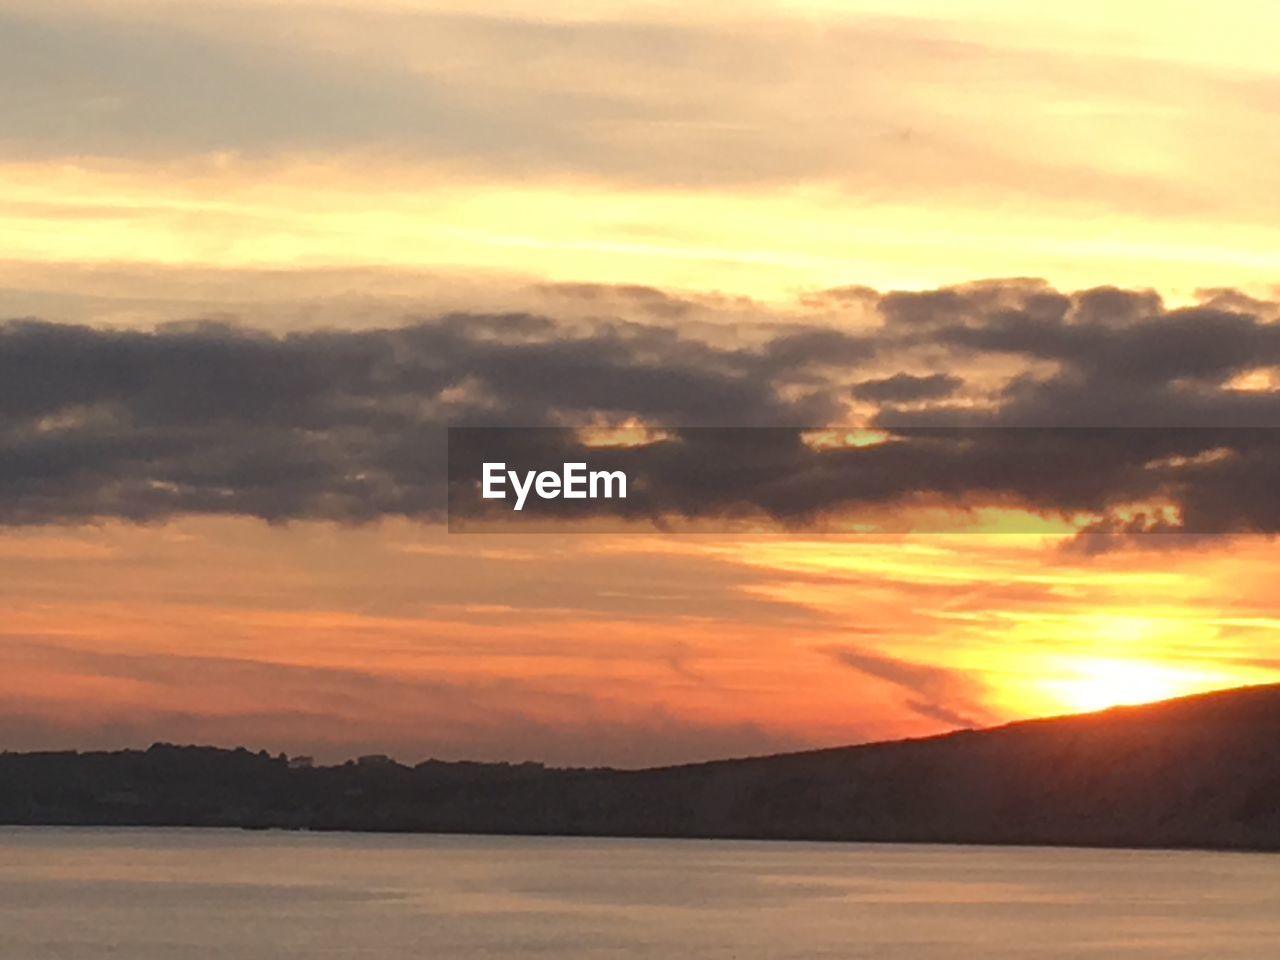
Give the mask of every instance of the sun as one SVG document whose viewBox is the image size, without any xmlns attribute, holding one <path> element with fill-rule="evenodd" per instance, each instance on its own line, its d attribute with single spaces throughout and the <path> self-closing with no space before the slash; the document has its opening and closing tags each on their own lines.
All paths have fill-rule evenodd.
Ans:
<svg viewBox="0 0 1280 960">
<path fill-rule="evenodd" d="M 1066 662 L 1057 677 L 1044 681 L 1049 693 L 1071 712 L 1092 712 L 1116 706 L 1148 703 L 1207 691 L 1224 685 L 1224 678 L 1197 671 L 1175 668 L 1147 661 L 1107 659 L 1082 659 Z"/>
</svg>

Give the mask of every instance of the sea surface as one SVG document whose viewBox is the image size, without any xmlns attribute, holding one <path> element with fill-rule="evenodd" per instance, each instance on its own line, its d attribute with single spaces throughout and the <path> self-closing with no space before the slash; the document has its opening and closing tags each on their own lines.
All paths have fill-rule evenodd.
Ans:
<svg viewBox="0 0 1280 960">
<path fill-rule="evenodd" d="M 9 960 L 279 960 L 283 958 L 631 960 L 637 958 L 792 960 L 822 958 L 900 960 L 1197 958 L 1266 960 L 1280 956 L 1280 855 L 838 844 L 413 836 L 75 828 L 0 828 L 0 959 Z"/>
</svg>

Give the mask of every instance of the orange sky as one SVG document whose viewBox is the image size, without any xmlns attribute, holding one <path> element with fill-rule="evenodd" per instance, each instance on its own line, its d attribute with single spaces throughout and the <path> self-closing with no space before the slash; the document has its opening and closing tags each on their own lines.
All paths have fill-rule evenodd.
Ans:
<svg viewBox="0 0 1280 960">
<path fill-rule="evenodd" d="M 1062 553 L 1056 537 L 961 535 L 900 538 L 455 536 L 405 521 L 352 529 L 317 523 L 272 529 L 252 520 L 184 520 L 158 528 L 118 525 L 9 534 L 0 545 L 7 616 L 0 653 L 9 736 L 42 744 L 105 745 L 154 737 L 253 743 L 332 756 L 377 748 L 417 756 L 542 757 L 561 762 L 645 763 L 925 733 L 958 725 L 1072 711 L 1280 678 L 1280 663 L 1272 656 L 1280 623 L 1268 569 L 1274 548 L 1262 540 L 1188 554 L 1081 558 Z"/>
<path fill-rule="evenodd" d="M 1220 286 L 1273 298 L 1280 278 L 1280 128 L 1274 122 L 1280 79 L 1272 49 L 1280 8 L 1261 2 L 1076 3 L 1058 10 L 1007 0 L 811 0 L 689 4 L 503 0 L 481 12 L 454 0 L 58 3 L 0 0 L 0 319 L 28 316 L 116 329 L 216 317 L 270 330 L 361 329 L 449 311 L 528 311 L 578 323 L 629 313 L 627 285 L 647 285 L 687 298 L 673 324 L 744 345 L 762 322 L 862 330 L 878 319 L 817 292 L 847 285 L 918 291 L 990 277 L 1038 277 L 1067 292 L 1099 285 L 1157 289 L 1174 306 Z M 0 748 L 144 745 L 154 740 L 205 741 L 341 757 L 355 752 L 636 765 L 900 736 L 1280 679 L 1272 542 L 1249 539 L 1085 557 L 1062 550 L 1062 536 L 851 537 L 449 537 L 439 525 L 390 518 L 359 527 L 188 516 L 138 526 L 118 521 L 0 528 Z M 991 357 L 963 373 L 996 381 L 1018 371 Z M 1271 390 L 1275 371 L 1258 370 L 1249 389 Z"/>
</svg>

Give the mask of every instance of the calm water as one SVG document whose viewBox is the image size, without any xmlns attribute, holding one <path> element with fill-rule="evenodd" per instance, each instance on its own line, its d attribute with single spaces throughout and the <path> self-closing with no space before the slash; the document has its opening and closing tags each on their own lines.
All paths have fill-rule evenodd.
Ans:
<svg viewBox="0 0 1280 960">
<path fill-rule="evenodd" d="M 1280 952 L 1280 856 L 852 845 L 280 834 L 221 831 L 0 828 L 0 958 L 7 960 L 276 960 L 280 958 L 482 958 L 772 960 L 825 957 L 927 960 L 1061 958 L 1273 958 Z"/>
</svg>

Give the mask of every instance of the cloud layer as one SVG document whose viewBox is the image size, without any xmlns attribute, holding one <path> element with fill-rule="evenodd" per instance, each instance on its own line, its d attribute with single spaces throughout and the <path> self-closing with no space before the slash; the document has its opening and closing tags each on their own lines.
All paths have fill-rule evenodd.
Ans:
<svg viewBox="0 0 1280 960">
<path fill-rule="evenodd" d="M 1066 295 L 1034 281 L 1010 281 L 908 294 L 839 289 L 816 299 L 822 316 L 856 305 L 875 324 L 761 324 L 729 331 L 711 324 L 673 326 L 653 304 L 679 312 L 680 301 L 657 290 L 606 301 L 641 304 L 634 316 L 563 320 L 531 313 L 454 314 L 410 320 L 398 327 L 274 334 L 244 326 L 200 322 L 132 332 L 18 319 L 0 326 L 0 523 L 72 523 L 109 516 L 144 522 L 185 513 L 360 521 L 395 515 L 439 520 L 444 501 L 445 426 L 569 427 L 619 425 L 775 428 L 736 445 L 715 432 L 685 432 L 680 442 L 610 454 L 653 481 L 654 496 L 629 503 L 632 513 L 713 516 L 754 509 L 795 525 L 849 504 L 889 504 L 922 494 L 961 504 L 997 502 L 1047 513 L 1094 511 L 1110 529 L 1153 521 L 1111 514 L 1119 507 L 1155 500 L 1178 506 L 1187 532 L 1279 529 L 1280 511 L 1272 502 L 1280 459 L 1269 428 L 1280 426 L 1278 307 L 1227 292 L 1213 293 L 1198 307 L 1168 310 L 1150 293 L 1104 289 Z M 854 424 L 884 428 L 900 440 L 867 448 L 823 449 L 806 442 L 799 429 Z M 562 432 L 545 453 L 564 453 Z"/>
</svg>

